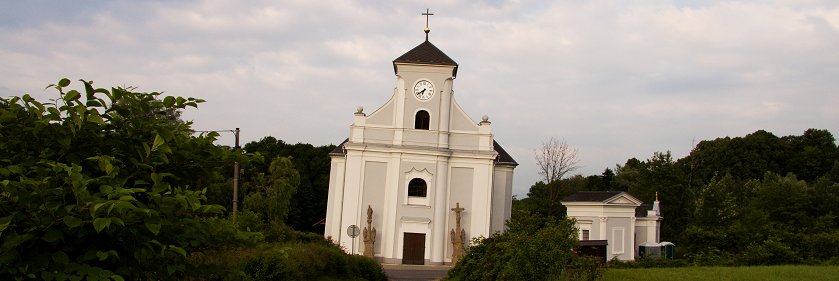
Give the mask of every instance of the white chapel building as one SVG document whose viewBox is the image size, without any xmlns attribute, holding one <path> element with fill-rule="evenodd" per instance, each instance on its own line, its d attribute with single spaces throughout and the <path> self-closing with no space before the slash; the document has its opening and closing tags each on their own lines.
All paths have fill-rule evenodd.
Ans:
<svg viewBox="0 0 839 281">
<path fill-rule="evenodd" d="M 614 258 L 622 260 L 633 260 L 639 256 L 639 247 L 652 245 L 659 246 L 660 238 L 660 228 L 663 218 L 660 211 L 660 203 L 657 195 L 653 204 L 644 204 L 638 199 L 628 193 L 619 191 L 580 191 L 560 201 L 567 209 L 567 217 L 576 219 L 576 225 L 579 230 L 579 240 L 603 240 L 607 242 L 605 259 L 610 260 Z"/>
<path fill-rule="evenodd" d="M 490 122 L 485 115 L 480 122 L 474 122 L 455 100 L 454 81 L 458 72 L 458 64 L 429 41 L 426 28 L 426 40 L 393 61 L 396 84 L 390 99 L 373 112 L 367 113 L 359 106 L 349 127 L 349 138 L 332 151 L 327 211 L 324 235 L 345 248 L 347 252 L 360 253 L 365 246 L 361 234 L 354 238 L 350 236 L 352 225 L 364 230 L 368 224 L 368 207 L 372 210 L 371 225 L 376 231 L 372 255 L 381 262 L 437 265 L 450 263 L 453 249 L 450 231 L 455 228 L 456 219 L 453 207 L 462 207 L 461 224 L 467 244 L 472 237 L 485 236 L 503 230 L 505 221 L 510 218 L 513 172 L 518 163 L 495 141 Z"/>
</svg>

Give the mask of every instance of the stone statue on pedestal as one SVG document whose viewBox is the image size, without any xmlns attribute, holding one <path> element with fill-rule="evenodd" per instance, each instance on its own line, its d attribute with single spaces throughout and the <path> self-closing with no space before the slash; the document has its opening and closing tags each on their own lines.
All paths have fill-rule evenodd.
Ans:
<svg viewBox="0 0 839 281">
<path fill-rule="evenodd" d="M 367 216 L 367 226 L 363 231 L 363 240 L 365 245 L 363 255 L 372 258 L 374 257 L 374 244 L 376 237 L 376 229 L 372 225 L 372 217 L 373 211 L 370 205 L 368 205 Z"/>
<path fill-rule="evenodd" d="M 452 241 L 453 251 L 451 260 L 451 264 L 454 265 L 461 259 L 464 253 L 464 249 L 465 231 L 461 227 L 461 212 L 466 209 L 460 207 L 458 202 L 455 208 L 450 209 L 455 212 L 456 218 L 456 228 L 450 231 L 450 237 Z"/>
</svg>

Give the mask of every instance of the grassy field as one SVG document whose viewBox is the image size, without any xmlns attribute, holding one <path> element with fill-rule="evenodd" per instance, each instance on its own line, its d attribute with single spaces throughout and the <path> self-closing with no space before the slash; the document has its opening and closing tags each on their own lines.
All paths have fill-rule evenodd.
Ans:
<svg viewBox="0 0 839 281">
<path fill-rule="evenodd" d="M 631 280 L 655 281 L 662 280 L 677 280 L 681 281 L 700 280 L 758 280 L 762 281 L 799 280 L 839 280 L 839 266 L 757 266 L 753 267 L 692 267 L 670 268 L 628 269 L 607 269 L 602 280 L 606 281 Z"/>
</svg>

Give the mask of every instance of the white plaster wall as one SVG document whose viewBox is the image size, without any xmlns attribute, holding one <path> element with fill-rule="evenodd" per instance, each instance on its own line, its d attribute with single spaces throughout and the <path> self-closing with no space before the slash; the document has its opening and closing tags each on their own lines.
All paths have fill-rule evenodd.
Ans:
<svg viewBox="0 0 839 281">
<path fill-rule="evenodd" d="M 478 150 L 480 138 L 479 135 L 472 134 L 452 133 L 450 135 L 450 148 L 454 149 L 469 150 Z"/>
<path fill-rule="evenodd" d="M 403 145 L 426 146 L 437 147 L 437 143 L 438 139 L 437 136 L 437 132 L 428 130 L 422 130 L 406 129 L 403 133 Z"/>
<path fill-rule="evenodd" d="M 495 166 L 493 173 L 493 184 L 492 207 L 490 231 L 491 233 L 504 231 L 505 227 L 505 222 L 509 219 L 511 214 L 512 194 L 513 166 L 505 166 Z"/>
<path fill-rule="evenodd" d="M 394 133 L 393 129 L 387 128 L 383 128 L 369 127 L 369 126 L 365 128 L 364 135 L 364 143 L 392 144 L 394 137 Z"/>
<path fill-rule="evenodd" d="M 471 119 L 460 106 L 455 100 L 452 104 L 451 127 L 452 132 L 453 131 L 474 132 L 478 132 L 479 129 L 476 122 Z"/>
<path fill-rule="evenodd" d="M 359 228 L 363 230 L 367 225 L 366 221 L 367 217 L 367 205 L 373 208 L 373 225 L 377 230 L 377 236 L 374 245 L 374 253 L 381 253 L 381 247 L 383 224 L 383 218 L 381 213 L 384 209 L 384 198 L 387 180 L 388 170 L 388 163 L 386 158 L 379 161 L 366 161 L 365 168 L 364 182 L 363 187 L 364 189 L 362 202 L 359 209 L 362 211 Z M 364 245 L 363 240 L 363 235 L 356 239 L 356 249 L 361 249 L 362 254 Z"/>
<path fill-rule="evenodd" d="M 392 127 L 394 124 L 394 119 L 396 103 L 394 101 L 397 96 L 395 92 L 394 95 L 381 107 L 369 115 L 366 122 L 367 124 L 385 126 Z"/>
<path fill-rule="evenodd" d="M 337 241 L 340 237 L 341 213 L 343 200 L 344 180 L 345 158 L 341 156 L 331 156 L 331 163 L 329 187 L 328 195 L 327 210 L 325 225 L 325 231 L 324 235 L 327 239 L 331 237 Z"/>
</svg>

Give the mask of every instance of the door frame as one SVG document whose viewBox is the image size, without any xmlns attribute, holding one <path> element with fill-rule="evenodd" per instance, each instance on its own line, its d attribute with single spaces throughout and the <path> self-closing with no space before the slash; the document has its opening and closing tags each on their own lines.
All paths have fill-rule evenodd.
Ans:
<svg viewBox="0 0 839 281">
<path fill-rule="evenodd" d="M 425 259 L 426 245 L 427 235 L 424 233 L 420 233 L 404 232 L 403 235 L 402 244 L 403 248 L 402 255 L 402 264 L 408 264 L 421 265 L 425 264 Z M 410 253 L 414 253 L 416 255 L 410 255 Z"/>
</svg>

